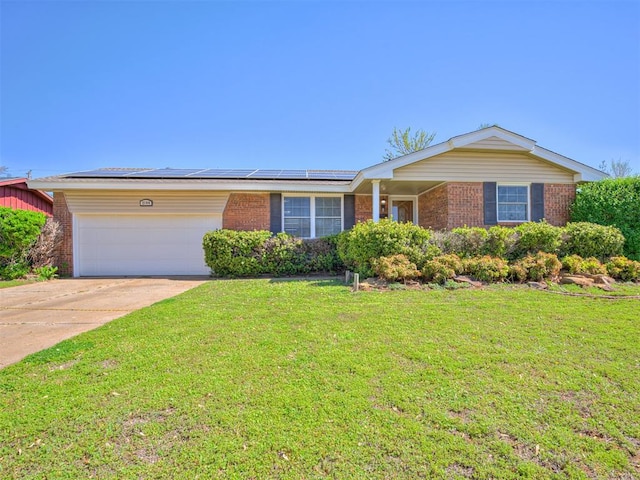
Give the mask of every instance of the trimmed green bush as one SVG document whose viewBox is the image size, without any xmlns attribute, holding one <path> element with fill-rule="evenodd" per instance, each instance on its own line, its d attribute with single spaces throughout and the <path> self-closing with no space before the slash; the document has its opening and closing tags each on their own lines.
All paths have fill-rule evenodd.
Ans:
<svg viewBox="0 0 640 480">
<path fill-rule="evenodd" d="M 515 229 L 518 238 L 512 257 L 519 258 L 526 256 L 528 254 L 534 254 L 538 252 L 557 253 L 562 243 L 562 228 L 550 225 L 544 220 L 537 222 L 528 222 L 518 225 Z"/>
<path fill-rule="evenodd" d="M 467 226 L 452 229 L 451 234 L 453 238 L 451 242 L 455 249 L 454 253 L 462 257 L 473 257 L 485 254 L 485 245 L 488 237 L 488 233 L 486 229 L 479 227 L 465 227 Z"/>
<path fill-rule="evenodd" d="M 371 277 L 374 273 L 374 261 L 382 257 L 387 257 L 399 254 L 403 254 L 420 269 L 426 261 L 432 258 L 440 253 L 440 249 L 430 243 L 431 231 L 410 223 L 399 223 L 386 219 L 376 222 L 370 220 L 356 225 L 350 230 L 341 233 L 338 237 L 338 252 L 343 263 L 350 269 L 365 277 Z"/>
<path fill-rule="evenodd" d="M 205 262 L 211 269 L 213 275 L 223 277 L 232 277 L 255 276 L 262 273 L 262 269 L 258 255 L 258 250 L 271 237 L 271 233 L 267 231 L 238 231 L 222 229 L 206 233 L 203 239 L 203 247 L 205 254 Z"/>
<path fill-rule="evenodd" d="M 517 243 L 518 237 L 516 231 L 512 228 L 500 226 L 492 226 L 488 231 L 483 253 L 495 257 L 507 258 L 512 254 Z"/>
<path fill-rule="evenodd" d="M 568 254 L 573 254 L 578 255 L 584 258 L 591 257 L 595 257 L 602 261 L 611 257 L 621 255 L 624 248 L 625 239 L 621 232 L 618 228 L 611 226 L 606 226 L 585 222 L 574 222 L 567 224 L 564 228 L 562 251 Z"/>
<path fill-rule="evenodd" d="M 622 256 L 611 258 L 609 262 L 605 265 L 608 273 L 611 277 L 626 281 L 640 281 L 640 262 L 632 260 Z"/>
<path fill-rule="evenodd" d="M 285 233 L 280 233 L 274 236 L 268 231 L 238 231 L 222 229 L 206 233 L 203 239 L 206 263 L 211 268 L 213 276 L 224 277 L 247 277 L 261 275 L 281 276 L 314 273 L 336 273 L 344 269 L 337 252 L 336 236 L 317 239 L 299 239 Z"/>
<path fill-rule="evenodd" d="M 623 178 L 607 179 L 582 185 L 577 190 L 576 198 L 571 209 L 571 221 L 576 222 L 589 222 L 598 224 L 615 226 L 620 230 L 625 238 L 624 255 L 633 260 L 640 260 L 640 176 Z"/>
<path fill-rule="evenodd" d="M 46 216 L 42 213 L 24 210 L 17 210 L 5 207 L 0 207 L 0 278 L 14 279 L 26 275 L 30 269 L 28 258 L 29 249 L 36 241 L 46 220 Z"/>
<path fill-rule="evenodd" d="M 464 272 L 478 280 L 490 283 L 495 282 L 500 282 L 506 279 L 509 273 L 509 267 L 507 261 L 501 258 L 486 255 L 481 257 L 476 257 L 463 260 Z"/>
<path fill-rule="evenodd" d="M 399 254 L 388 257 L 382 257 L 374 262 L 374 269 L 377 276 L 387 281 L 395 282 L 400 280 L 405 281 L 414 279 L 420 276 L 420 273 L 417 269 L 415 264 L 409 261 L 406 255 L 400 254 Z"/>
</svg>

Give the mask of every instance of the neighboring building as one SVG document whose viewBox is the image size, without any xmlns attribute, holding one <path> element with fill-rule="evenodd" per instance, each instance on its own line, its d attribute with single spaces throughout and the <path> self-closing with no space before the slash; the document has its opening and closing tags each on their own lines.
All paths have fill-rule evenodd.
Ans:
<svg viewBox="0 0 640 480">
<path fill-rule="evenodd" d="M 53 215 L 53 200 L 51 196 L 42 191 L 30 189 L 27 185 L 27 178 L 0 178 L 0 206 L 9 208 L 35 211 L 44 213 L 50 216 Z"/>
<path fill-rule="evenodd" d="M 208 274 L 201 247 L 204 232 L 220 228 L 243 230 L 266 229 L 275 233 L 285 231 L 301 237 L 318 237 L 348 229 L 358 222 L 390 216 L 398 221 L 410 221 L 425 227 L 445 229 L 461 226 L 515 225 L 525 221 L 545 219 L 556 226 L 567 223 L 577 183 L 605 178 L 604 173 L 539 146 L 534 141 L 498 127 L 488 127 L 359 171 L 273 170 L 102 169 L 28 181 L 30 187 L 54 191 L 54 216 L 62 224 L 65 238 L 59 262 L 62 271 L 77 276 L 122 275 L 169 275 Z"/>
</svg>

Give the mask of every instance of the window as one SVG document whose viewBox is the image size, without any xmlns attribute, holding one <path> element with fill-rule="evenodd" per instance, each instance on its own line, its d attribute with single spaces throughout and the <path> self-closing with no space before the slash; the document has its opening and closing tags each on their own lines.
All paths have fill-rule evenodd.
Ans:
<svg viewBox="0 0 640 480">
<path fill-rule="evenodd" d="M 294 197 L 284 197 L 283 219 L 284 231 L 297 237 L 306 238 L 310 238 L 321 237 L 338 233 L 342 230 L 342 199 L 338 197 Z"/>
<path fill-rule="evenodd" d="M 498 185 L 497 198 L 497 203 L 498 213 L 497 211 L 498 222 L 524 222 L 528 220 L 528 199 L 529 197 L 528 186 Z"/>
</svg>

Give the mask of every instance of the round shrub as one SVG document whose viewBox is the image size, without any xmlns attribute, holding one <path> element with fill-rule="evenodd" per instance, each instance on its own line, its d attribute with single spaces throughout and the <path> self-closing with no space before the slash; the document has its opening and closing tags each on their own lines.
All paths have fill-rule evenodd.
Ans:
<svg viewBox="0 0 640 480">
<path fill-rule="evenodd" d="M 422 269 L 422 276 L 426 281 L 436 283 L 443 284 L 448 280 L 463 272 L 463 266 L 462 262 L 458 256 L 454 254 L 447 254 L 435 257 L 431 260 L 426 261 Z"/>
<path fill-rule="evenodd" d="M 403 254 L 420 269 L 425 261 L 439 254 L 440 250 L 430 243 L 431 231 L 410 223 L 400 223 L 385 219 L 377 222 L 370 220 L 356 225 L 350 230 L 341 233 L 338 237 L 338 252 L 345 266 L 365 277 L 371 277 L 374 273 L 373 263 L 377 258 Z"/>
<path fill-rule="evenodd" d="M 487 236 L 484 247 L 483 253 L 487 255 L 504 258 L 508 258 L 512 253 L 515 247 L 518 237 L 516 231 L 512 228 L 497 225 L 491 227 L 487 232 Z"/>
<path fill-rule="evenodd" d="M 563 258 L 561 262 L 563 268 L 572 274 L 589 274 L 593 275 L 600 274 L 606 274 L 607 272 L 606 268 L 596 257 L 591 257 L 584 259 L 578 255 L 571 255 Z"/>
<path fill-rule="evenodd" d="M 540 281 L 546 279 L 553 279 L 557 277 L 562 267 L 562 263 L 560 262 L 555 254 L 543 252 L 539 252 L 535 254 L 530 254 L 514 263 L 514 268 L 518 267 L 520 278 L 522 274 L 522 271 L 526 272 L 526 279 L 534 281 Z"/>
<path fill-rule="evenodd" d="M 517 242 L 512 256 L 516 258 L 520 258 L 528 254 L 533 254 L 540 251 L 550 253 L 556 253 L 561 245 L 562 241 L 562 228 L 550 225 L 544 220 L 537 222 L 528 222 L 518 225 L 515 229 L 517 236 Z"/>
<path fill-rule="evenodd" d="M 378 277 L 388 281 L 395 282 L 399 280 L 405 281 L 414 279 L 420 276 L 420 273 L 417 269 L 415 264 L 411 262 L 404 254 L 398 254 L 388 257 L 382 257 L 374 261 L 374 269 Z"/>
<path fill-rule="evenodd" d="M 488 282 L 499 282 L 505 280 L 509 273 L 509 267 L 507 261 L 501 258 L 486 255 L 484 256 L 467 259 L 463 260 L 464 272 L 481 281 Z"/>
<path fill-rule="evenodd" d="M 585 222 L 573 222 L 566 225 L 564 232 L 562 250 L 567 255 L 573 254 L 578 255 L 584 258 L 591 257 L 595 257 L 602 260 L 615 256 L 621 255 L 623 251 L 625 239 L 618 228 L 611 226 L 606 226 Z"/>
<path fill-rule="evenodd" d="M 609 275 L 612 277 L 625 281 L 640 281 L 640 262 L 629 259 L 623 256 L 612 257 L 609 262 L 605 266 Z"/>
<path fill-rule="evenodd" d="M 485 252 L 485 246 L 488 236 L 488 232 L 484 228 L 476 227 L 459 227 L 451 230 L 452 239 L 451 244 L 456 246 L 453 252 L 462 257 L 473 257 L 481 255 Z"/>
<path fill-rule="evenodd" d="M 260 274 L 262 270 L 258 253 L 259 248 L 271 237 L 271 233 L 267 231 L 238 231 L 221 229 L 205 233 L 203 240 L 203 246 L 206 264 L 210 267 L 213 275 L 224 277 L 231 277 L 254 276 Z"/>
</svg>

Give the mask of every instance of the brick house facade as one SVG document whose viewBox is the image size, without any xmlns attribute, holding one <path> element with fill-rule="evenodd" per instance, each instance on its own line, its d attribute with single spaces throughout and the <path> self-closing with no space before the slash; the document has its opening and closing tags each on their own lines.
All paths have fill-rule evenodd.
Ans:
<svg viewBox="0 0 640 480">
<path fill-rule="evenodd" d="M 75 276 L 139 274 L 204 274 L 208 272 L 202 258 L 202 235 L 215 229 L 283 231 L 303 237 L 321 236 L 347 229 L 360 222 L 385 218 L 403 219 L 436 230 L 465 226 L 488 228 L 493 225 L 513 226 L 526 221 L 545 220 L 554 225 L 564 225 L 569 219 L 569 210 L 579 183 L 604 178 L 604 173 L 538 146 L 535 141 L 497 127 L 489 127 L 359 171 L 194 170 L 185 175 L 185 169 L 106 169 L 29 181 L 29 187 L 54 192 L 53 213 L 62 226 L 64 239 L 57 258 L 61 273 Z"/>
</svg>

